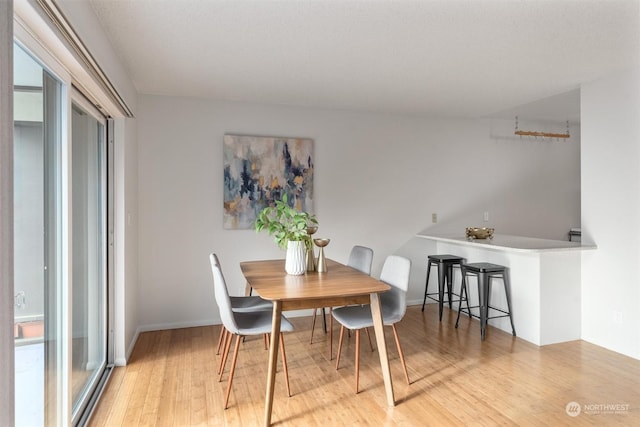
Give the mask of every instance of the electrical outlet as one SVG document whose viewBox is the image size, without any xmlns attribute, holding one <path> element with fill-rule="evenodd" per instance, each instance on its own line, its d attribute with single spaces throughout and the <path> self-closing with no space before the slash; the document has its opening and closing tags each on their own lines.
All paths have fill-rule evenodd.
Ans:
<svg viewBox="0 0 640 427">
<path fill-rule="evenodd" d="M 432 213 L 432 223 L 437 223 L 437 213 Z"/>
<path fill-rule="evenodd" d="M 483 217 L 483 218 L 485 222 L 489 221 L 489 212 L 487 211 L 485 211 Z"/>
</svg>

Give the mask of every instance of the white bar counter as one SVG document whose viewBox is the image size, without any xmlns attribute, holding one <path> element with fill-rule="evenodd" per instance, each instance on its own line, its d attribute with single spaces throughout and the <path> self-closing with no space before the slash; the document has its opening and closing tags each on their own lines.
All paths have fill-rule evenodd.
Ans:
<svg viewBox="0 0 640 427">
<path fill-rule="evenodd" d="M 488 262 L 508 267 L 511 281 L 512 312 L 517 336 L 537 345 L 544 345 L 581 339 L 581 251 L 597 249 L 596 245 L 579 242 L 553 240 L 497 234 L 491 239 L 468 240 L 464 235 L 464 231 L 458 234 L 430 233 L 426 231 L 416 236 L 435 242 L 435 251 L 425 255 L 442 254 L 450 254 L 464 257 L 468 263 L 479 262 Z M 491 290 L 491 306 L 507 308 L 504 290 L 497 278 Z M 511 334 L 511 329 L 508 317 L 488 321 L 491 325 Z M 473 278 L 468 281 L 471 305 L 477 305 L 477 284 Z M 454 289 L 459 289 L 461 279 L 458 272 L 454 278 Z M 429 289 L 437 289 L 437 283 L 432 275 Z M 468 317 L 463 314 L 459 322 L 469 321 Z M 491 330 L 487 331 L 487 339 L 490 339 Z M 478 325 L 478 340 L 480 334 Z"/>
</svg>

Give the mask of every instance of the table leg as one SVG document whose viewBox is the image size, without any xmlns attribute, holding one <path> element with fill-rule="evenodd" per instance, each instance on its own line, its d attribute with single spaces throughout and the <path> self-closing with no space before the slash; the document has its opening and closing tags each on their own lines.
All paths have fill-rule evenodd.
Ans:
<svg viewBox="0 0 640 427">
<path fill-rule="evenodd" d="M 382 372 L 387 398 L 387 402 L 390 407 L 395 406 L 395 402 L 391 375 L 383 326 L 382 314 L 379 295 L 376 293 L 370 293 L 371 311 L 373 320 L 376 339 Z"/>
<path fill-rule="evenodd" d="M 270 344 L 266 393 L 265 402 L 265 420 L 264 425 L 268 427 L 271 423 L 271 414 L 272 410 L 275 381 L 277 362 L 277 358 L 281 324 L 282 308 L 282 301 L 273 301 L 273 309 L 272 328 Z"/>
</svg>

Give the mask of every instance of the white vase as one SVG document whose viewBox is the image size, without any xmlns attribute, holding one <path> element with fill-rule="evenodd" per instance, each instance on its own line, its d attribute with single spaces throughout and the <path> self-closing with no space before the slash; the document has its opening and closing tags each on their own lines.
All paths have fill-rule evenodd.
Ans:
<svg viewBox="0 0 640 427">
<path fill-rule="evenodd" d="M 304 241 L 288 241 L 285 265 L 286 272 L 291 275 L 301 275 L 305 273 L 307 268 L 306 249 Z"/>
</svg>

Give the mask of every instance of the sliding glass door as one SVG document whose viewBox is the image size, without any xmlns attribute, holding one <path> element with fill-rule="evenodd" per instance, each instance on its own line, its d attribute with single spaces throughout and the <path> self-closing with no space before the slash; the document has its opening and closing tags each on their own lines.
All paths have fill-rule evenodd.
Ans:
<svg viewBox="0 0 640 427">
<path fill-rule="evenodd" d="M 107 333 L 107 213 L 106 120 L 82 95 L 71 89 L 69 82 L 57 77 L 17 43 L 14 48 L 14 284 L 15 306 L 14 330 L 15 342 L 15 419 L 18 426 L 64 425 L 82 423 L 85 418 L 98 384 L 106 371 L 108 350 Z"/>
<path fill-rule="evenodd" d="M 64 338 L 64 319 L 61 315 L 63 306 L 62 267 L 63 254 L 62 215 L 62 96 L 63 84 L 16 44 L 14 51 L 14 267 L 15 321 L 14 326 L 15 348 L 15 379 L 16 425 L 55 425 L 61 418 L 59 402 L 64 392 L 63 371 Z"/>
<path fill-rule="evenodd" d="M 71 374 L 72 388 L 73 418 L 75 419 L 81 414 L 86 402 L 106 365 L 106 303 L 107 289 L 106 282 L 106 177 L 105 122 L 89 103 L 84 102 L 78 97 L 73 101 L 71 118 L 72 132 L 72 247 L 72 370 Z"/>
</svg>

